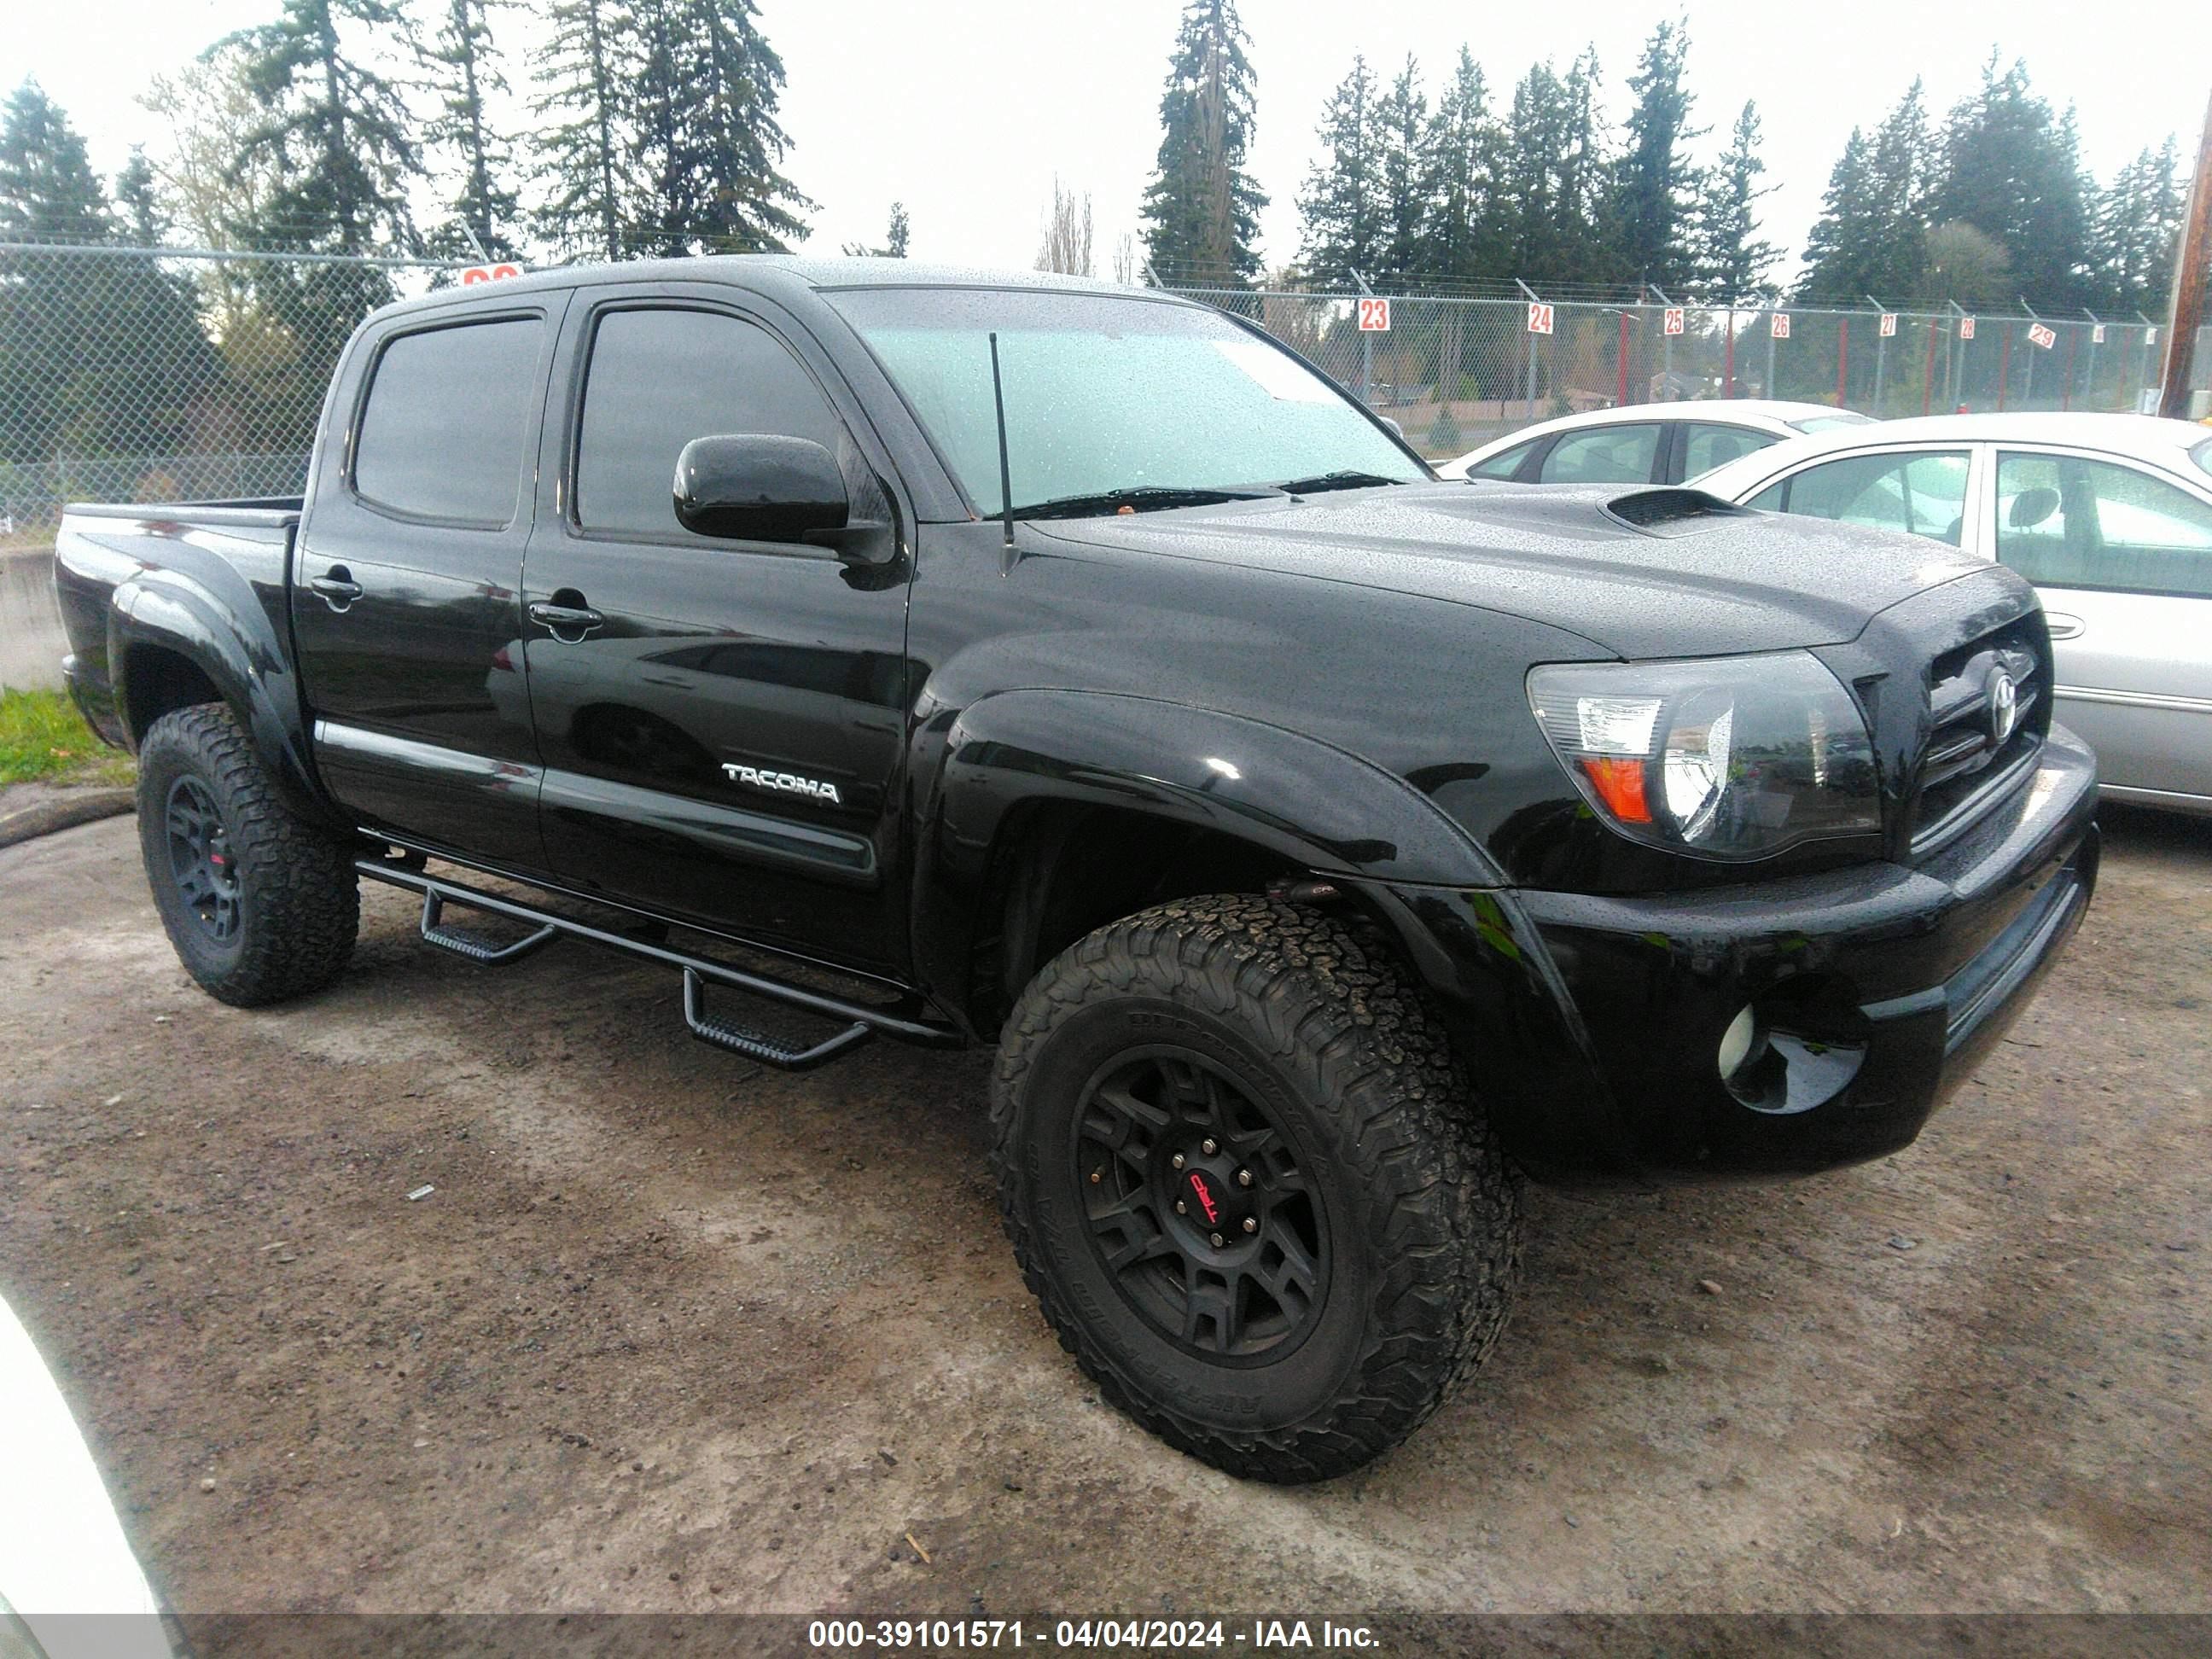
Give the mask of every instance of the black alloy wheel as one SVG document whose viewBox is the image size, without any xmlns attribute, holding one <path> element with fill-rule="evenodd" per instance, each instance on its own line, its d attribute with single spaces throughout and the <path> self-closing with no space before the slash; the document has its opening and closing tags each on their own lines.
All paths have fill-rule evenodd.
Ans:
<svg viewBox="0 0 2212 1659">
<path fill-rule="evenodd" d="M 164 820 L 171 872 L 178 895 L 211 939 L 226 947 L 235 939 L 240 925 L 240 891 L 234 859 L 217 805 L 204 781 L 190 775 L 177 777 L 168 792 Z"/>
<path fill-rule="evenodd" d="M 1328 1292 L 1329 1259 L 1324 1217 L 1284 1130 L 1227 1071 L 1188 1048 L 1164 1047 L 1119 1055 L 1092 1079 L 1079 1106 L 1075 1168 L 1094 1244 L 1124 1297 L 1160 1332 L 1188 1351 L 1219 1363 L 1277 1356 L 1308 1336 Z"/>
</svg>

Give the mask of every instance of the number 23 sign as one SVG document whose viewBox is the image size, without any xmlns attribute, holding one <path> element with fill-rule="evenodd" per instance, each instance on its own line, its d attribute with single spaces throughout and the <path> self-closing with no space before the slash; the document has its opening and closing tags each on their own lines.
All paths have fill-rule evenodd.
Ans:
<svg viewBox="0 0 2212 1659">
<path fill-rule="evenodd" d="M 1390 327 L 1390 301 L 1387 297 L 1361 297 L 1358 302 L 1358 329 L 1362 331 L 1389 331 Z"/>
</svg>

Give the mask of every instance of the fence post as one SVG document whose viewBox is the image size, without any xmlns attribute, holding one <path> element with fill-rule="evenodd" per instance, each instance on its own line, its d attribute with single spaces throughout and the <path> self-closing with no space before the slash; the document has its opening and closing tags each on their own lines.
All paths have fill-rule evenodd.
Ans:
<svg viewBox="0 0 2212 1659">
<path fill-rule="evenodd" d="M 1358 398 L 1363 404 L 1371 404 L 1371 333 L 1364 327 L 1358 330 L 1361 347 L 1361 360 Z M 1360 272 L 1353 270 L 1351 274 L 1361 294 L 1371 296 L 1373 292 Z M 1357 315 L 1358 307 L 1355 301 L 1355 322 L 1358 320 Z"/>
<path fill-rule="evenodd" d="M 1776 341 L 1773 322 L 1776 313 L 1771 306 L 1766 313 L 1768 323 L 1766 343 L 1765 382 L 1762 388 L 1762 396 L 1771 399 L 1776 396 Z"/>
<path fill-rule="evenodd" d="M 1836 392 L 1836 406 L 1839 409 L 1845 408 L 1847 400 L 1848 329 L 1849 319 L 1845 316 L 1838 318 L 1838 356 Z"/>
<path fill-rule="evenodd" d="M 2096 396 L 2096 368 L 2098 341 L 2097 337 L 2104 326 L 2101 320 L 2085 307 L 2081 309 L 2092 322 L 2085 382 L 2085 399 L 2094 407 Z"/>
<path fill-rule="evenodd" d="M 1880 301 L 1869 295 L 1865 296 L 1877 313 L 1877 356 L 1873 397 L 1869 412 L 1880 417 L 1883 394 L 1886 362 L 1887 337 L 1881 331 L 1881 317 L 1883 308 Z"/>
<path fill-rule="evenodd" d="M 1735 398 L 1735 310 L 1732 301 L 1728 312 L 1725 340 L 1724 360 L 1724 399 L 1731 400 Z"/>
<path fill-rule="evenodd" d="M 1535 394 L 1537 374 L 1537 344 L 1539 337 L 1533 329 L 1526 329 L 1528 344 L 1525 414 L 1532 423 L 1535 418 Z M 1516 277 L 1514 282 L 1529 303 L 1540 303 L 1539 297 L 1528 285 Z"/>
<path fill-rule="evenodd" d="M 1673 335 L 1665 332 L 1665 320 L 1664 307 L 1671 307 L 1671 299 L 1654 286 L 1647 285 L 1648 291 L 1657 295 L 1662 305 L 1662 386 L 1666 398 L 1671 400 L 1674 395 L 1674 384 L 1673 377 Z"/>
<path fill-rule="evenodd" d="M 1628 356 L 1630 339 L 1630 320 L 1628 310 L 1624 307 L 1620 310 L 1617 343 L 1616 406 L 1625 406 L 1628 402 Z"/>
<path fill-rule="evenodd" d="M 2064 367 L 2062 372 L 2062 410 L 2069 410 L 2073 385 L 2073 367 L 2079 338 L 2079 325 L 2069 332 L 2067 351 Z"/>
<path fill-rule="evenodd" d="M 2008 322 L 2005 325 L 2001 349 L 2000 376 L 1996 401 L 1996 410 L 2002 413 L 2005 407 L 2008 386 L 2009 360 L 2013 337 L 2013 325 Z"/>
<path fill-rule="evenodd" d="M 1926 356 L 1923 372 L 1923 415 L 1926 416 L 1931 412 L 1933 374 L 1936 334 L 1936 318 L 1930 317 L 1924 319 L 1927 338 Z"/>
</svg>

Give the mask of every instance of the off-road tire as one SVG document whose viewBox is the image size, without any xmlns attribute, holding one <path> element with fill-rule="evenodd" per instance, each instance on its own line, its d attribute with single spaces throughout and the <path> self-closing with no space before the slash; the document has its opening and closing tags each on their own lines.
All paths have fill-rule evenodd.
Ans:
<svg viewBox="0 0 2212 1659">
<path fill-rule="evenodd" d="M 360 916 L 357 878 L 347 840 L 295 816 L 279 799 L 240 720 L 226 704 L 195 705 L 164 714 L 150 726 L 140 745 L 137 788 L 140 837 L 148 877 L 165 928 L 185 969 L 212 997 L 236 1006 L 263 1006 L 304 994 L 330 983 L 345 968 L 356 940 Z M 234 937 L 218 940 L 191 907 L 173 871 L 168 817 L 173 793 L 180 779 L 197 780 L 220 819 L 228 864 L 237 886 Z"/>
<path fill-rule="evenodd" d="M 1005 1025 L 992 1092 L 992 1159 L 1003 1220 L 1026 1279 L 1064 1346 L 1112 1403 L 1173 1446 L 1237 1476 L 1283 1484 L 1330 1478 L 1362 1466 L 1407 1437 L 1487 1351 L 1504 1325 L 1519 1262 L 1518 1185 L 1440 1030 L 1396 967 L 1327 917 L 1259 896 L 1216 896 L 1171 902 L 1099 928 L 1055 958 L 1031 982 Z M 1259 1084 L 1326 1198 L 1331 1268 L 1313 1333 L 1282 1362 L 1234 1366 L 1179 1346 L 1121 1296 L 1084 1218 L 1078 1098 L 1114 1058 L 1167 1040 Z"/>
</svg>

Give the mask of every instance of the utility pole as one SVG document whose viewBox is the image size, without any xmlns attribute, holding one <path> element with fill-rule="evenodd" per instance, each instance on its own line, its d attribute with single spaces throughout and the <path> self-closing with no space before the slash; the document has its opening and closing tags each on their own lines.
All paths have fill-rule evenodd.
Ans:
<svg viewBox="0 0 2212 1659">
<path fill-rule="evenodd" d="M 2212 102 L 2209 102 L 2178 256 L 2161 367 L 2159 413 L 2169 418 L 2188 418 L 2193 349 L 2203 319 L 2207 264 L 2212 260 Z"/>
</svg>

